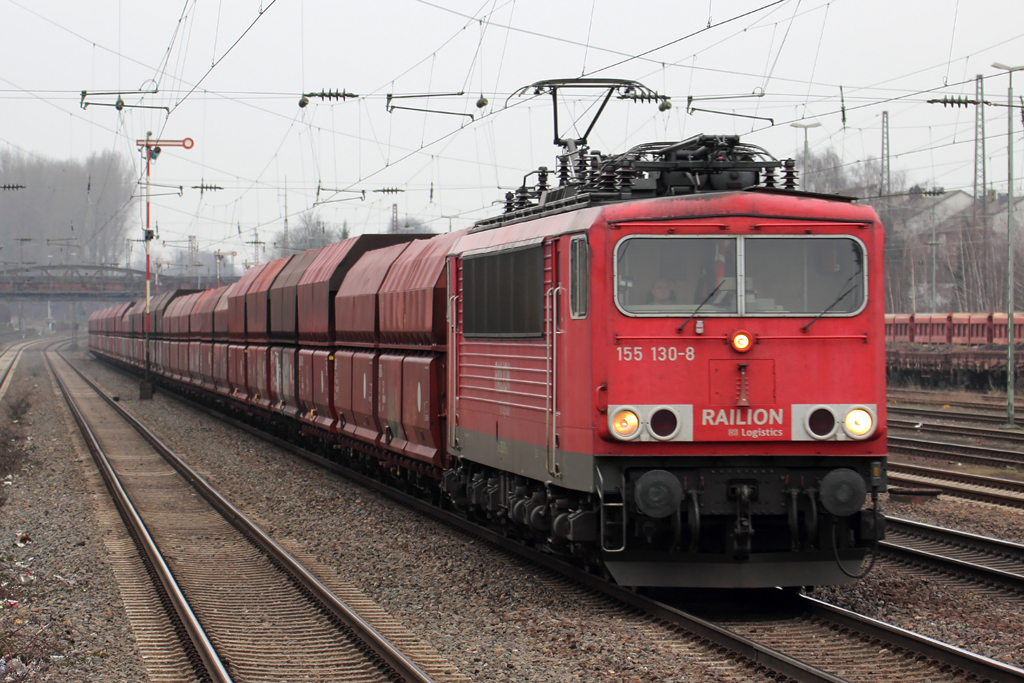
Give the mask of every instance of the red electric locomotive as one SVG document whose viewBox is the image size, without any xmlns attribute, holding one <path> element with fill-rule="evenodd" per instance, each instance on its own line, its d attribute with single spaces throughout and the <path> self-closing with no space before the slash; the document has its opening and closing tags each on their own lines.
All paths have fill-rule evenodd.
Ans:
<svg viewBox="0 0 1024 683">
<path fill-rule="evenodd" d="M 486 520 L 500 519 L 531 530 L 537 541 L 602 565 L 621 584 L 651 586 L 760 586 L 841 583 L 856 573 L 867 547 L 885 532 L 878 513 L 862 509 L 868 491 L 875 497 L 885 486 L 885 382 L 882 302 L 867 294 L 882 291 L 882 229 L 871 207 L 759 185 L 780 162 L 755 159 L 759 152 L 731 137 L 700 137 L 595 162 L 596 168 L 630 168 L 635 174 L 628 190 L 606 190 L 620 200 L 541 189 L 544 201 L 477 225 L 454 246 L 449 262 L 448 449 L 453 458 L 442 487 L 457 505 Z"/>
<path fill-rule="evenodd" d="M 559 161 L 557 187 L 547 186 L 547 169 L 508 199 L 505 213 L 463 232 L 412 241 L 404 237 L 358 238 L 274 263 L 215 293 L 184 295 L 168 305 L 162 367 L 164 383 L 223 404 L 297 438 L 311 439 L 344 462 L 374 468 L 485 524 L 606 572 L 622 585 L 752 587 L 843 583 L 856 576 L 868 549 L 884 535 L 884 519 L 864 503 L 885 489 L 885 347 L 882 298 L 883 231 L 874 211 L 844 199 L 797 192 L 792 161 L 781 162 L 735 136 L 697 136 L 683 142 L 643 145 L 616 157 L 588 151 L 583 140 L 570 141 Z M 96 354 L 139 367 L 141 351 L 109 339 L 133 336 L 120 321 L 127 308 L 118 306 L 90 318 L 90 346 Z"/>
</svg>

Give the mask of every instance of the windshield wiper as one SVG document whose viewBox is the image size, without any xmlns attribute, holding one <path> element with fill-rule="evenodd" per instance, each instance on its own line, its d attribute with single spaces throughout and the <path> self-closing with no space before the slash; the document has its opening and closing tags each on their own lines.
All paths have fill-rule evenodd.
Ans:
<svg viewBox="0 0 1024 683">
<path fill-rule="evenodd" d="M 803 327 L 801 331 L 806 331 L 811 325 L 830 311 L 858 287 L 859 283 L 854 285 L 839 295 L 840 296 L 825 309 Z M 843 287 L 860 274 L 859 270 L 844 283 Z"/>
<path fill-rule="evenodd" d="M 727 279 L 723 278 L 719 283 L 698 306 L 694 311 L 677 329 L 677 333 L 681 333 L 687 325 L 697 314 L 701 309 L 723 285 Z"/>
</svg>

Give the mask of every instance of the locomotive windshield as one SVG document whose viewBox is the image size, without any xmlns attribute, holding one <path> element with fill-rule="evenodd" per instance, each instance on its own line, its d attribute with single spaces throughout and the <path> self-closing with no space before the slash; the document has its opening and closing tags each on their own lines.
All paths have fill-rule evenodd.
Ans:
<svg viewBox="0 0 1024 683">
<path fill-rule="evenodd" d="M 857 314 L 864 306 L 866 279 L 863 245 L 856 239 L 845 237 L 764 236 L 719 238 L 674 236 L 632 236 L 619 241 L 616 254 L 616 300 L 621 311 L 633 316 L 675 316 L 691 314 L 699 308 L 700 315 L 797 316 L 837 316 Z M 742 283 L 742 293 L 737 297 L 737 282 Z"/>
</svg>

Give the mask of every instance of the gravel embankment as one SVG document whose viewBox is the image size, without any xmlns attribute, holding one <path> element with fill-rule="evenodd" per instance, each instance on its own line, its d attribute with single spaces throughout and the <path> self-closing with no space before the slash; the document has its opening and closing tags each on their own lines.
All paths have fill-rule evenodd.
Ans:
<svg viewBox="0 0 1024 683">
<path fill-rule="evenodd" d="M 0 667 L 0 680 L 81 681 L 143 681 L 147 679 L 107 556 L 107 552 L 89 498 L 91 492 L 83 480 L 83 467 L 94 467 L 84 449 L 77 451 L 70 440 L 64 400 L 55 392 L 38 351 L 23 353 L 12 385 L 0 406 L 0 432 L 19 437 L 13 446 L 26 454 L 0 489 L 0 538 L 0 646 L 7 655 Z M 32 405 L 15 425 L 9 407 L 25 396 Z M 15 663 L 10 651 L 21 657 Z"/>
<path fill-rule="evenodd" d="M 302 461 L 158 393 L 152 401 L 137 401 L 137 380 L 110 369 L 82 353 L 75 362 L 120 400 L 237 506 L 277 538 L 288 539 L 330 567 L 427 642 L 474 681 L 669 681 L 764 680 L 706 650 L 696 649 L 645 618 L 628 614 L 621 608 L 566 581 L 546 575 L 530 565 Z"/>
</svg>

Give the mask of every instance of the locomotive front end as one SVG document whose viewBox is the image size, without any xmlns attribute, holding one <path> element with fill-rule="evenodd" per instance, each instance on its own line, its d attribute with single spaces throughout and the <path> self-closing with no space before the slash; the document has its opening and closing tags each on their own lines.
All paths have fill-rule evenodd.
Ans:
<svg viewBox="0 0 1024 683">
<path fill-rule="evenodd" d="M 790 586 L 845 583 L 859 576 L 866 553 L 884 534 L 884 519 L 877 511 L 877 496 L 886 488 L 885 406 L 881 228 L 870 208 L 800 195 L 748 192 L 655 202 L 606 212 L 607 227 L 590 233 L 607 273 L 595 279 L 594 297 L 608 301 L 607 346 L 599 351 L 595 333 L 594 368 L 598 445 L 594 461 L 598 535 L 604 564 L 619 584 L 653 586 Z M 598 279 L 611 286 L 599 293 Z"/>
</svg>

